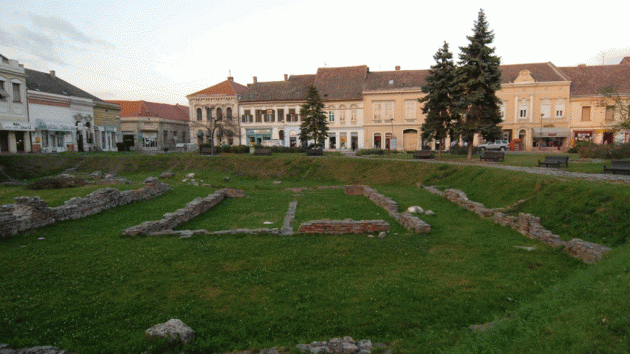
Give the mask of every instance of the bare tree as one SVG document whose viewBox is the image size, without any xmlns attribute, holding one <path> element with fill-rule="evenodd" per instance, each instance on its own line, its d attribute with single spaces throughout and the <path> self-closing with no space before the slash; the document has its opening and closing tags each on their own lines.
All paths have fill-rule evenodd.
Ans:
<svg viewBox="0 0 630 354">
<path fill-rule="evenodd" d="M 612 109 L 613 119 L 616 123 L 613 128 L 615 131 L 624 130 L 630 130 L 630 98 L 624 98 L 613 85 L 603 87 L 598 91 L 601 96 L 598 104 L 600 107 L 604 107 Z"/>
<path fill-rule="evenodd" d="M 238 117 L 235 117 L 231 115 L 223 116 L 223 112 L 217 111 L 213 116 L 211 111 L 215 108 L 211 106 L 204 107 L 208 113 L 208 116 L 206 122 L 190 121 L 193 126 L 205 129 L 210 139 L 210 143 L 211 147 L 216 146 L 215 135 L 220 141 L 224 136 L 230 138 L 239 135 Z M 215 152 L 213 148 L 211 152 Z"/>
</svg>

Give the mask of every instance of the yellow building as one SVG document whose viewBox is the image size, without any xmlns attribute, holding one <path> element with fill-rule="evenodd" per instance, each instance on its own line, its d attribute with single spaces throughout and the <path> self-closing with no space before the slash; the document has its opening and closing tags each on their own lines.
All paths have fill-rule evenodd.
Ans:
<svg viewBox="0 0 630 354">
<path fill-rule="evenodd" d="M 95 145 L 100 151 L 117 151 L 116 143 L 122 141 L 121 132 L 120 116 L 121 108 L 119 105 L 97 100 L 95 100 L 93 109 L 94 115 Z"/>
</svg>

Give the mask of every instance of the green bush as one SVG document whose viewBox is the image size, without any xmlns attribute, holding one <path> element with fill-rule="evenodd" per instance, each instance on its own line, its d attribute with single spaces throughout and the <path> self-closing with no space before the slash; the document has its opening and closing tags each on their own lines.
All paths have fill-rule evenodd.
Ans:
<svg viewBox="0 0 630 354">
<path fill-rule="evenodd" d="M 362 149 L 357 152 L 357 156 L 368 155 L 383 155 L 385 152 L 385 150 L 381 149 L 373 148 L 375 149 Z"/>
<path fill-rule="evenodd" d="M 456 146 L 451 146 L 448 152 L 453 155 L 467 155 L 468 151 L 468 147 L 466 146 L 462 146 L 454 145 Z M 474 146 L 473 150 L 473 154 L 479 154 L 480 152 L 480 148 Z"/>
<path fill-rule="evenodd" d="M 630 143 L 620 144 L 600 145 L 590 142 L 580 142 L 576 145 L 577 151 L 582 158 L 589 158 L 612 159 L 623 159 L 630 158 Z"/>
</svg>

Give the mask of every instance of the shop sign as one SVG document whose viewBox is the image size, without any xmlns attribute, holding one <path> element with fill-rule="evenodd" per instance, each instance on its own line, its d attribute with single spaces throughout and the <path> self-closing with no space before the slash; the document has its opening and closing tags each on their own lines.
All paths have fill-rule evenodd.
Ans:
<svg viewBox="0 0 630 354">
<path fill-rule="evenodd" d="M 31 123 L 8 122 L 2 122 L 2 130 L 19 131 L 33 131 L 33 129 L 30 124 Z"/>
</svg>

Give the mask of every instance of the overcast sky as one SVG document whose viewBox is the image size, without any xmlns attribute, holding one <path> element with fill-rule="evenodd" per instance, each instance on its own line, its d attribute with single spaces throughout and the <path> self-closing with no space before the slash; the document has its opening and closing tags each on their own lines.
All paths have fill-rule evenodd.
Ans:
<svg viewBox="0 0 630 354">
<path fill-rule="evenodd" d="M 583 63 L 591 65 L 616 64 L 625 56 L 630 56 L 630 44 L 626 35 L 630 4 L 627 0 L 609 2 L 599 7 L 595 2 L 537 1 L 518 2 L 504 1 L 426 1 L 264 0 L 180 1 L 138 0 L 132 1 L 14 0 L 3 4 L 0 26 L 0 54 L 17 60 L 28 68 L 47 72 L 55 69 L 57 76 L 103 99 L 140 100 L 187 105 L 186 95 L 225 80 L 231 72 L 236 82 L 246 85 L 256 75 L 259 81 L 283 80 L 283 74 L 314 74 L 318 67 L 368 65 L 371 71 L 392 70 L 398 64 L 404 69 L 427 69 L 434 63 L 433 56 L 446 40 L 457 59 L 460 46 L 466 46 L 480 7 L 484 9 L 490 28 L 496 33 L 493 45 L 503 64 L 511 64 L 550 61 L 558 66 L 573 66 Z"/>
</svg>

